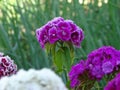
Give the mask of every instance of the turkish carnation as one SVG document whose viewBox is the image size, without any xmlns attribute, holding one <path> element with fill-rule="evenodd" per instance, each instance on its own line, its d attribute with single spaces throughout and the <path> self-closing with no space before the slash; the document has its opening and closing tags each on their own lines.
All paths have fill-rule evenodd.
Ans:
<svg viewBox="0 0 120 90">
<path fill-rule="evenodd" d="M 71 80 L 70 86 L 73 88 L 79 88 L 76 90 L 79 90 L 83 88 L 81 87 L 87 85 L 86 89 L 88 87 L 92 87 L 94 83 L 97 79 L 98 82 L 100 80 L 106 75 L 114 73 L 114 72 L 119 70 L 120 62 L 119 64 L 120 60 L 120 51 L 110 46 L 104 46 L 91 52 L 88 56 L 87 60 L 85 61 L 81 60 L 80 63 L 75 64 L 77 65 L 72 66 L 70 71 L 69 74 L 70 82 Z M 115 90 L 113 89 L 105 89 L 108 90 Z M 87 84 L 88 83 L 90 84 Z"/>
<path fill-rule="evenodd" d="M 11 59 L 9 56 L 5 56 L 4 54 L 0 52 L 0 78 L 4 76 L 11 76 L 11 75 L 16 73 L 17 71 L 17 65 L 13 63 L 15 62 L 12 60 Z"/>
<path fill-rule="evenodd" d="M 53 19 L 46 24 L 36 30 L 36 35 L 37 39 L 40 44 L 42 48 L 44 48 L 47 42 L 48 43 L 53 44 L 60 41 L 61 43 L 61 41 L 64 42 L 70 42 L 77 47 L 80 47 L 80 45 L 82 41 L 84 38 L 83 30 L 78 27 L 72 20 L 65 20 L 61 17 L 57 17 Z"/>
<path fill-rule="evenodd" d="M 79 79 L 80 76 L 81 78 L 85 71 L 85 61 L 81 60 L 80 62 L 75 65 L 71 67 L 71 69 L 69 73 L 69 77 L 71 82 L 70 86 L 73 88 L 79 85 L 79 84 L 83 81 Z"/>
<path fill-rule="evenodd" d="M 120 52 L 114 48 L 110 46 L 104 46 L 100 48 L 91 52 L 88 56 L 87 63 L 87 67 L 89 70 L 91 77 L 92 78 L 98 79 L 98 80 L 102 79 L 102 78 L 105 74 L 109 74 L 118 69 L 120 67 L 118 67 L 120 64 L 117 62 L 120 62 Z"/>
</svg>

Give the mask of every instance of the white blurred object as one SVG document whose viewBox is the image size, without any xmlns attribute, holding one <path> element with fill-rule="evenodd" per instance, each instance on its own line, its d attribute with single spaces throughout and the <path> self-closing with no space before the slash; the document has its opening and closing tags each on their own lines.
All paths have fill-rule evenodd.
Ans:
<svg viewBox="0 0 120 90">
<path fill-rule="evenodd" d="M 0 83 L 0 90 L 67 90 L 67 89 L 62 81 L 62 79 L 51 70 L 49 69 L 44 68 L 46 69 L 38 70 L 30 69 L 29 71 L 21 70 L 19 70 L 17 74 L 10 77 L 5 77 L 1 78 Z"/>
<path fill-rule="evenodd" d="M 4 54 L 5 53 L 0 52 L 0 56 L 1 58 Z"/>
</svg>

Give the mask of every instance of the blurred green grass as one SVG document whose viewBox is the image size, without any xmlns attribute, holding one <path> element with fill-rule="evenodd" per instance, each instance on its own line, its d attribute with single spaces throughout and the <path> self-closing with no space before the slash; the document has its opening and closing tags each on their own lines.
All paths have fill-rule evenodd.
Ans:
<svg viewBox="0 0 120 90">
<path fill-rule="evenodd" d="M 29 69 L 30 68 L 34 68 L 38 69 L 44 67 L 50 67 L 50 69 L 52 65 L 52 61 L 51 58 L 47 56 L 45 52 L 40 47 L 40 46 L 37 41 L 35 35 L 35 30 L 43 25 L 48 21 L 57 16 L 61 16 L 66 19 L 71 19 L 79 26 L 84 30 L 85 37 L 84 41 L 83 41 L 80 49 L 76 49 L 76 57 L 75 62 L 77 62 L 81 59 L 86 59 L 88 53 L 91 51 L 104 45 L 111 45 L 115 47 L 116 49 L 120 49 L 120 0 L 109 0 L 107 4 L 102 0 L 102 5 L 100 8 L 98 5 L 98 0 L 88 0 L 90 1 L 94 1 L 94 3 L 88 3 L 87 5 L 79 3 L 79 0 L 69 0 L 72 2 L 68 2 L 68 0 L 2 0 L 0 2 L 0 51 L 2 51 L 6 54 L 10 55 L 15 61 L 17 64 L 19 68 Z"/>
</svg>

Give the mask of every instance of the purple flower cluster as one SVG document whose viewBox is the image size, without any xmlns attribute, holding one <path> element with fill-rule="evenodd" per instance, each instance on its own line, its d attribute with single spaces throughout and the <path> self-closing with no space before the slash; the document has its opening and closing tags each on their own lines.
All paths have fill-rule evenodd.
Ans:
<svg viewBox="0 0 120 90">
<path fill-rule="evenodd" d="M 83 30 L 76 25 L 72 20 L 65 20 L 61 17 L 57 17 L 53 19 L 46 24 L 40 28 L 36 30 L 36 35 L 37 39 L 43 49 L 46 43 L 54 44 L 56 42 L 61 40 L 62 41 L 68 41 L 72 42 L 75 46 L 80 47 L 80 44 L 81 42 L 84 38 Z"/>
<path fill-rule="evenodd" d="M 73 66 L 72 67 L 69 73 L 69 77 L 71 82 L 70 84 L 71 88 L 73 88 L 78 85 L 80 84 L 80 80 L 78 78 L 82 76 L 85 71 L 85 61 L 81 60 L 79 63 Z"/>
<path fill-rule="evenodd" d="M 71 81 L 71 87 L 74 87 L 80 84 L 80 82 L 82 82 L 80 78 L 83 74 L 86 74 L 83 72 L 86 72 L 88 77 L 88 79 L 93 80 L 101 80 L 104 75 L 112 73 L 114 71 L 119 69 L 120 61 L 120 51 L 110 46 L 104 46 L 91 52 L 88 56 L 87 60 L 83 62 L 84 61 L 82 61 L 71 68 L 71 71 L 69 73 L 69 77 Z"/>
<path fill-rule="evenodd" d="M 120 90 L 120 73 L 118 74 L 117 74 L 115 78 L 108 82 L 108 83 L 104 88 L 104 90 Z"/>
<path fill-rule="evenodd" d="M 4 54 L 0 52 L 0 78 L 4 76 L 9 76 L 16 73 L 17 69 L 17 65 L 14 64 L 13 60 L 10 60 L 12 59 L 8 56 L 4 56 Z"/>
<path fill-rule="evenodd" d="M 104 46 L 100 48 L 91 52 L 88 56 L 88 58 L 86 62 L 87 63 L 86 65 L 89 70 L 91 77 L 92 78 L 94 78 L 98 80 L 102 79 L 102 78 L 105 74 L 109 74 L 113 72 L 113 71 L 118 69 L 118 67 L 120 64 L 120 51 L 115 49 L 116 48 L 114 48 L 110 46 Z"/>
</svg>

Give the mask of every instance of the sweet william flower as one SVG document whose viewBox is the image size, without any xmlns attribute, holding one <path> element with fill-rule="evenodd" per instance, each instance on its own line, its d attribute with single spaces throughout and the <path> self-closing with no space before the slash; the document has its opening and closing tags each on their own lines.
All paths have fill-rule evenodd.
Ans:
<svg viewBox="0 0 120 90">
<path fill-rule="evenodd" d="M 114 73 L 117 69 L 118 72 L 120 65 L 120 51 L 118 50 L 117 50 L 111 46 L 104 46 L 102 47 L 97 49 L 92 51 L 92 52 L 88 54 L 87 60 L 83 62 L 82 60 L 80 63 L 79 63 L 73 66 L 72 67 L 69 73 L 69 77 L 71 82 L 70 85 L 73 88 L 79 87 L 78 88 L 78 90 L 80 90 L 79 88 L 82 88 L 82 85 L 80 84 L 86 85 L 86 84 L 88 81 L 91 88 L 96 80 L 98 81 L 100 80 L 106 75 Z M 114 81 L 107 84 L 111 84 L 105 87 L 107 88 L 104 90 L 119 90 L 120 88 L 120 74 L 116 76 L 119 76 L 115 81 L 115 83 L 113 83 Z M 86 80 L 87 82 L 85 82 Z M 92 80 L 93 82 L 91 82 Z"/>
<path fill-rule="evenodd" d="M 57 35 L 57 31 L 56 27 L 52 27 L 49 31 L 49 42 L 52 44 L 56 42 L 58 40 L 59 40 L 58 36 Z"/>
<path fill-rule="evenodd" d="M 81 60 L 79 63 L 71 67 L 71 69 L 69 73 L 69 77 L 71 82 L 70 85 L 72 88 L 73 88 L 80 84 L 81 80 L 79 80 L 79 78 L 82 74 L 83 76 L 84 71 L 86 70 L 85 65 L 85 61 Z"/>
<path fill-rule="evenodd" d="M 78 80 L 78 76 L 74 76 L 74 78 L 72 78 L 70 83 L 70 87 L 73 88 L 79 85 L 80 84 L 80 80 Z"/>
<path fill-rule="evenodd" d="M 116 90 L 119 90 L 120 88 L 120 74 L 119 72 L 116 76 L 116 80 L 115 78 L 116 82 L 115 83 L 116 85 Z"/>
<path fill-rule="evenodd" d="M 73 44 L 77 47 L 80 47 L 81 41 L 84 39 L 83 32 L 79 27 L 78 29 L 72 32 L 71 35 L 71 40 Z"/>
<path fill-rule="evenodd" d="M 14 75 L 10 77 L 5 77 L 0 80 L 0 90 L 67 90 L 67 89 L 64 84 L 61 78 L 55 74 L 52 70 L 44 68 L 45 69 L 39 70 L 37 70 L 31 69 L 27 71 L 23 70 L 19 70 L 16 75 Z"/>
<path fill-rule="evenodd" d="M 67 22 L 63 21 L 64 22 L 59 22 L 57 26 L 58 30 L 57 33 L 59 38 L 64 41 L 68 41 L 70 38 L 71 33 L 70 30 L 70 26 Z"/>
<path fill-rule="evenodd" d="M 92 80 L 93 79 L 98 78 L 96 79 L 99 80 L 104 76 L 104 74 L 100 65 L 98 67 L 98 65 L 94 67 L 91 69 Z M 94 78 L 94 77 L 95 77 L 96 78 Z"/>
<path fill-rule="evenodd" d="M 88 68 L 90 73 L 93 77 L 94 78 L 98 79 L 98 80 L 102 79 L 103 76 L 107 74 L 111 74 L 113 71 L 118 69 L 119 67 L 118 63 L 120 60 L 120 54 L 119 50 L 117 50 L 111 46 L 104 46 L 102 47 L 97 49 L 91 52 L 88 56 L 88 58 L 86 62 L 87 64 L 87 68 Z M 95 72 L 94 68 L 99 66 L 100 67 L 98 71 L 99 72 Z M 89 67 L 92 66 L 92 68 Z M 102 77 L 99 77 L 100 76 Z"/>
<path fill-rule="evenodd" d="M 70 26 L 70 31 L 71 33 L 76 30 L 77 30 L 78 26 L 71 20 L 65 20 Z"/>
<path fill-rule="evenodd" d="M 110 61 L 103 63 L 102 67 L 102 71 L 106 74 L 111 73 L 113 71 L 114 67 Z"/>
<path fill-rule="evenodd" d="M 42 48 L 44 48 L 45 44 L 48 42 L 48 34 L 46 29 L 44 28 L 46 27 L 42 27 L 36 30 L 36 35 L 39 42 Z"/>
<path fill-rule="evenodd" d="M 16 73 L 17 71 L 17 66 L 18 65 L 14 64 L 13 60 L 10 60 L 12 59 L 8 56 L 6 56 L 2 53 L 0 53 L 0 78 L 1 78 L 5 76 L 11 76 L 11 75 Z"/>
<path fill-rule="evenodd" d="M 60 17 L 56 17 L 52 20 L 51 21 L 52 24 L 57 24 L 62 21 L 64 21 L 64 18 Z"/>
<path fill-rule="evenodd" d="M 111 80 L 113 81 L 108 82 L 107 86 L 105 86 L 104 90 L 116 90 L 115 80 Z M 118 90 L 119 90 L 119 89 L 118 88 Z"/>
<path fill-rule="evenodd" d="M 57 17 L 49 21 L 44 25 L 40 28 L 36 30 L 36 37 L 42 48 L 44 48 L 46 44 L 46 43 L 53 44 L 56 42 L 61 42 L 72 43 L 68 45 L 75 45 L 76 47 L 80 47 L 80 45 L 83 39 L 84 39 L 84 35 L 82 29 L 81 29 L 71 20 L 65 20 L 61 17 Z"/>
</svg>

